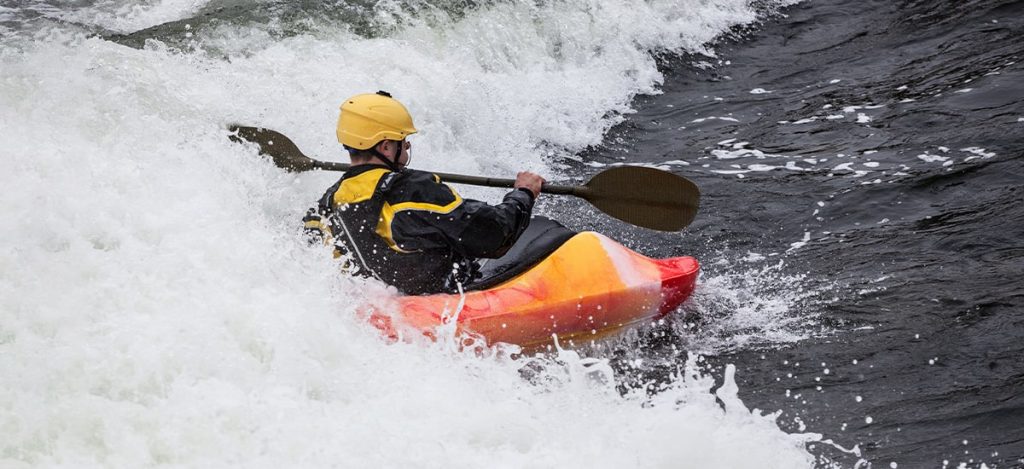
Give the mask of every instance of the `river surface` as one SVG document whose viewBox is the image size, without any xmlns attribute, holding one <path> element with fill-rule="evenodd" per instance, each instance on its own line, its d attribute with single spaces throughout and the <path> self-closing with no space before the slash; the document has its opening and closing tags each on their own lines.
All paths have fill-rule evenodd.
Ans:
<svg viewBox="0 0 1024 469">
<path fill-rule="evenodd" d="M 0 3 L 0 156 L 4 163 L 0 216 L 0 466 L 7 467 L 989 467 L 1024 467 L 1024 65 L 1024 1 L 585 1 L 386 1 L 318 2 L 170 0 L 7 1 Z M 301 242 L 296 221 L 337 175 L 286 173 L 226 137 L 228 123 L 266 126 L 287 134 L 309 155 L 339 162 L 344 155 L 333 138 L 338 103 L 350 94 L 386 89 L 409 106 L 422 132 L 414 138 L 414 166 L 438 171 L 505 176 L 527 168 L 558 182 L 581 182 L 612 164 L 644 164 L 683 174 L 702 188 L 701 212 L 682 233 L 650 232 L 613 220 L 578 201 L 545 197 L 537 209 L 573 228 L 598 230 L 649 256 L 694 255 L 704 268 L 693 298 L 666 319 L 597 345 L 518 358 L 503 346 L 482 354 L 457 349 L 452 341 L 388 344 L 353 314 L 357 304 L 391 294 L 377 284 L 342 276 L 328 255 Z M 496 201 L 501 192 L 464 187 L 464 195 Z"/>
<path fill-rule="evenodd" d="M 719 46 L 711 68 L 695 57 L 665 60 L 664 94 L 637 100 L 638 113 L 611 133 L 622 142 L 590 154 L 589 160 L 608 164 L 628 150 L 628 158 L 677 168 L 703 188 L 702 214 L 683 238 L 702 259 L 729 258 L 725 266 L 706 265 L 706 272 L 735 272 L 739 263 L 777 267 L 754 291 L 771 296 L 775 289 L 794 288 L 806 294 L 774 324 L 745 329 L 721 326 L 737 319 L 729 308 L 697 304 L 697 339 L 684 328 L 673 331 L 671 343 L 710 345 L 714 363 L 737 363 L 740 395 L 748 405 L 786 411 L 781 421 L 856 443 L 876 466 L 935 467 L 960 464 L 1017 467 L 1024 465 L 1024 315 L 1024 292 L 1020 279 L 1024 269 L 1024 145 L 1022 141 L 1024 102 L 1024 2 L 866 2 L 809 1 L 785 10 L 786 16 Z M 777 328 L 807 331 L 807 336 L 783 347 L 770 336 Z M 792 286 L 775 283 L 777 276 L 799 278 Z M 751 334 L 755 340 L 736 342 L 740 334 Z"/>
</svg>

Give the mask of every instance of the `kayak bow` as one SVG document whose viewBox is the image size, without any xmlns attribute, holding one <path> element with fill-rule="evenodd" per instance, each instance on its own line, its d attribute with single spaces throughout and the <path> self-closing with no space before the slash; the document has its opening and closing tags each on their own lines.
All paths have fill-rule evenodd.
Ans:
<svg viewBox="0 0 1024 469">
<path fill-rule="evenodd" d="M 560 341 L 597 339 L 620 331 L 633 324 L 659 318 L 676 309 L 693 291 L 699 272 L 698 260 L 688 256 L 665 259 L 651 259 L 635 252 L 607 237 L 594 232 L 582 232 L 572 237 L 545 259 L 520 275 L 492 288 L 466 293 L 462 309 L 457 310 L 462 298 L 457 293 L 399 297 L 396 304 L 386 309 L 398 312 L 396 320 L 377 308 L 371 308 L 370 321 L 390 337 L 397 338 L 396 324 L 403 324 L 432 338 L 436 338 L 436 329 L 455 317 L 457 333 L 469 331 L 481 335 L 490 344 L 501 342 L 514 344 L 530 349 L 550 343 L 554 334 Z"/>
</svg>

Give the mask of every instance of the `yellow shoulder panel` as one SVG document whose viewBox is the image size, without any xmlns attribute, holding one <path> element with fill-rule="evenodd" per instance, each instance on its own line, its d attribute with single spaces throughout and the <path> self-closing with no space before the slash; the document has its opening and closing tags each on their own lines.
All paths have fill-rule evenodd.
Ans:
<svg viewBox="0 0 1024 469">
<path fill-rule="evenodd" d="M 379 181 L 382 176 L 391 170 L 381 168 L 370 170 L 351 178 L 344 180 L 333 196 L 334 203 L 338 205 L 357 203 L 370 199 L 373 195 Z"/>
<path fill-rule="evenodd" d="M 409 252 L 398 247 L 393 237 L 391 226 L 395 216 L 399 212 L 409 210 L 417 210 L 443 214 L 449 213 L 462 204 L 463 200 L 456 190 L 451 189 L 454 199 L 453 201 L 445 205 L 433 204 L 425 202 L 405 202 L 393 205 L 385 202 L 381 210 L 381 216 L 377 226 L 375 232 L 382 237 L 390 248 L 395 251 L 404 253 Z"/>
</svg>

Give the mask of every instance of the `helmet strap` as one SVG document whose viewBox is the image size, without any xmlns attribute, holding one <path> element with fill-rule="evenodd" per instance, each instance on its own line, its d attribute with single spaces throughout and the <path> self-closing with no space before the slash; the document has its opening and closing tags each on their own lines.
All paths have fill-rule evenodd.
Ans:
<svg viewBox="0 0 1024 469">
<path fill-rule="evenodd" d="M 373 148 L 373 152 L 383 161 L 388 168 L 395 172 L 401 172 L 404 168 L 400 165 L 398 161 L 401 155 L 404 139 L 402 142 L 398 142 L 398 149 L 393 159 L 378 150 L 376 144 Z"/>
</svg>

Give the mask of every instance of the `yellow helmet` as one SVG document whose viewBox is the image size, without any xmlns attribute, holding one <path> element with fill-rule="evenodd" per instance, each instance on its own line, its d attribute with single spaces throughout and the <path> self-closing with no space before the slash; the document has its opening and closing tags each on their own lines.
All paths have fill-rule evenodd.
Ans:
<svg viewBox="0 0 1024 469">
<path fill-rule="evenodd" d="M 362 150 L 369 149 L 383 140 L 404 140 L 407 136 L 417 132 L 408 110 L 388 93 L 383 91 L 372 94 L 359 94 L 348 99 L 341 105 L 337 128 L 338 141 L 347 147 Z"/>
</svg>

